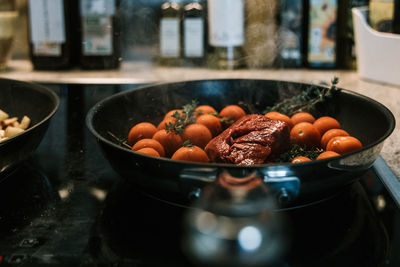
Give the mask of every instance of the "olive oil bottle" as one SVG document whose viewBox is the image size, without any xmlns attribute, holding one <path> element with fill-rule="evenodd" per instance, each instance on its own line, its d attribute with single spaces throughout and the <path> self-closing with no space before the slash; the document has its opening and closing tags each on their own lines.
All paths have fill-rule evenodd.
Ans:
<svg viewBox="0 0 400 267">
<path fill-rule="evenodd" d="M 30 56 L 34 69 L 41 70 L 54 70 L 70 68 L 77 63 L 78 59 L 76 52 L 76 34 L 72 34 L 72 29 L 71 25 L 72 14 L 71 10 L 75 1 L 71 0 L 54 0 L 50 1 L 44 0 L 29 0 L 28 5 L 29 27 L 29 48 Z"/>
<path fill-rule="evenodd" d="M 356 67 L 355 42 L 354 41 L 354 30 L 351 9 L 354 7 L 367 6 L 370 0 L 340 0 L 339 3 L 337 28 L 338 26 L 337 37 L 337 67 L 341 69 L 355 69 Z"/>
<path fill-rule="evenodd" d="M 243 48 L 245 40 L 244 27 L 244 0 L 208 0 L 208 14 L 209 52 L 207 58 L 209 67 L 223 69 L 236 69 L 244 66 L 244 52 Z"/>
<path fill-rule="evenodd" d="M 114 69 L 120 66 L 121 59 L 120 50 L 120 26 L 118 13 L 119 1 L 117 0 L 80 0 L 79 9 L 81 28 L 80 66 L 85 69 Z"/>
<path fill-rule="evenodd" d="M 205 44 L 205 13 L 204 6 L 201 0 L 194 0 L 186 4 L 183 8 L 183 26 L 183 54 L 184 64 L 187 65 L 200 66 L 204 64 L 206 42 Z"/>
<path fill-rule="evenodd" d="M 159 63 L 163 65 L 169 65 L 173 66 L 180 65 L 181 61 L 181 42 L 182 44 L 181 35 L 182 5 L 176 0 L 173 0 L 165 2 L 161 5 L 161 12 L 159 30 Z"/>
</svg>

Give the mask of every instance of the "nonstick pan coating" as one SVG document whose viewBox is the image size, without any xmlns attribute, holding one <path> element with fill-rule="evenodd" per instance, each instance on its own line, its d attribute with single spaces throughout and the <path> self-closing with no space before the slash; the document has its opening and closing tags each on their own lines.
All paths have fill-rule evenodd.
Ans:
<svg viewBox="0 0 400 267">
<path fill-rule="evenodd" d="M 4 141 L 0 142 L 0 177 L 3 177 L 16 167 L 20 163 L 31 155 L 31 154 L 39 145 L 48 127 L 51 118 L 56 111 L 59 105 L 59 98 L 53 91 L 40 85 L 24 82 L 6 79 L 0 79 L 0 108 L 6 112 L 12 117 L 17 117 L 20 119 L 25 115 L 31 118 L 31 123 L 29 128 L 19 135 Z"/>
<path fill-rule="evenodd" d="M 335 158 L 298 164 L 266 164 L 247 167 L 224 164 L 203 164 L 173 161 L 165 158 L 154 158 L 131 151 L 121 146 L 111 137 L 110 132 L 122 139 L 126 139 L 129 129 L 136 123 L 147 121 L 158 124 L 166 112 L 190 102 L 195 99 L 201 104 L 213 105 L 218 111 L 227 104 L 250 103 L 252 112 L 258 112 L 282 99 L 298 94 L 311 85 L 291 82 L 268 80 L 226 79 L 224 80 L 203 80 L 152 85 L 114 95 L 96 104 L 89 112 L 87 118 L 87 126 L 97 139 L 106 157 L 112 166 L 122 177 L 146 190 L 154 192 L 165 192 L 185 198 L 189 197 L 214 179 L 223 170 L 227 170 L 237 176 L 244 176 L 255 171 L 275 192 L 285 188 L 285 197 L 292 199 L 320 197 L 330 191 L 335 191 L 355 180 L 372 165 L 382 149 L 383 142 L 393 131 L 395 124 L 394 116 L 386 107 L 367 97 L 343 89 L 331 100 L 319 108 L 320 115 L 330 115 L 338 119 L 344 129 L 361 140 L 364 146 L 361 150 Z"/>
</svg>

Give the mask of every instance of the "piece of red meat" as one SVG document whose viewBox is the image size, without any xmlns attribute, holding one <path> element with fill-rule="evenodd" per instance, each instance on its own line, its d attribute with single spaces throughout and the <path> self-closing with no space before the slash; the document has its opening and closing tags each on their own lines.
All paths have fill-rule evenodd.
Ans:
<svg viewBox="0 0 400 267">
<path fill-rule="evenodd" d="M 209 142 L 205 148 L 207 154 L 212 162 L 223 163 L 230 163 L 242 165 L 249 165 L 260 164 L 272 161 L 290 146 L 290 132 L 289 125 L 285 122 L 277 120 L 273 120 L 264 116 L 255 114 L 251 114 L 243 117 L 234 123 L 228 128 Z"/>
</svg>

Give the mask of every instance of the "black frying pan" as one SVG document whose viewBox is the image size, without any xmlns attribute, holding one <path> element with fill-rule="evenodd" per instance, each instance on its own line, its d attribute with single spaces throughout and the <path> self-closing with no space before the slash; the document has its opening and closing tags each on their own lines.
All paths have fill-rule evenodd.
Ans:
<svg viewBox="0 0 400 267">
<path fill-rule="evenodd" d="M 227 80 L 205 80 L 152 85 L 114 95 L 96 104 L 89 112 L 87 118 L 87 126 L 97 139 L 106 157 L 117 172 L 124 178 L 134 183 L 142 189 L 154 193 L 158 192 L 183 201 L 189 197 L 198 194 L 203 186 L 213 181 L 222 170 L 227 170 L 236 177 L 246 176 L 253 172 L 257 173 L 269 187 L 283 200 L 293 203 L 300 200 L 325 196 L 329 192 L 334 192 L 354 181 L 371 166 L 380 153 L 384 141 L 394 129 L 395 120 L 391 112 L 381 104 L 369 98 L 343 89 L 330 101 L 321 107 L 317 116 L 324 114 L 334 116 L 350 134 L 360 139 L 364 146 L 361 150 L 335 158 L 298 164 L 266 164 L 247 167 L 224 164 L 202 164 L 173 161 L 166 158 L 155 158 L 137 153 L 121 146 L 109 135 L 109 131 L 121 139 L 126 139 L 129 129 L 136 123 L 147 121 L 158 124 L 166 112 L 174 108 L 178 108 L 194 99 L 198 100 L 201 104 L 209 104 L 219 110 L 226 105 L 241 102 L 251 104 L 253 111 L 260 112 L 267 106 L 272 105 L 283 98 L 295 95 L 311 85 L 297 83 L 267 80 L 225 79 Z"/>
<path fill-rule="evenodd" d="M 54 92 L 40 85 L 24 82 L 6 79 L 0 79 L 0 108 L 6 112 L 12 117 L 17 117 L 20 119 L 26 114 L 31 120 L 30 127 L 22 133 L 10 139 L 0 142 L 0 177 L 4 176 L 25 159 L 30 156 L 33 151 L 38 147 L 48 127 L 51 118 L 56 111 L 59 105 L 59 98 Z"/>
</svg>

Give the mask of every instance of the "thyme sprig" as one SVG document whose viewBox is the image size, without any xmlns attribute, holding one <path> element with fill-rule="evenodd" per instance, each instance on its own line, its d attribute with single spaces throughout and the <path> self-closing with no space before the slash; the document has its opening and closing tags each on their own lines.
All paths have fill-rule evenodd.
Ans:
<svg viewBox="0 0 400 267">
<path fill-rule="evenodd" d="M 270 107 L 268 107 L 262 112 L 265 114 L 272 111 L 275 111 L 291 116 L 296 113 L 301 112 L 311 112 L 315 111 L 316 105 L 324 102 L 328 99 L 332 98 L 335 93 L 340 90 L 336 86 L 339 81 L 339 77 L 334 77 L 331 81 L 331 87 L 324 87 L 320 90 L 319 87 L 313 85 L 309 87 L 298 95 L 292 97 L 284 100 Z"/>
<path fill-rule="evenodd" d="M 319 154 L 323 152 L 323 149 L 319 148 L 307 149 L 296 144 L 292 144 L 289 150 L 288 150 L 280 155 L 277 161 L 278 162 L 283 163 L 287 162 L 291 162 L 292 159 L 298 156 L 302 156 L 310 158 L 311 160 L 315 160 L 318 156 Z"/>
<path fill-rule="evenodd" d="M 117 137 L 116 135 L 109 131 L 107 133 L 113 138 L 114 138 L 116 142 L 119 142 L 117 143 L 121 146 L 127 147 L 125 148 L 131 149 L 131 147 L 128 143 L 126 139 L 122 139 Z"/>
<path fill-rule="evenodd" d="M 168 122 L 170 123 L 166 124 L 166 128 L 167 132 L 173 132 L 176 134 L 181 134 L 186 126 L 195 122 L 196 121 L 196 117 L 194 113 L 195 110 L 198 105 L 198 101 L 194 100 L 189 104 L 187 104 L 182 107 L 182 114 L 178 113 L 180 112 L 175 112 L 172 116 L 172 117 L 176 118 L 175 123 Z"/>
</svg>

